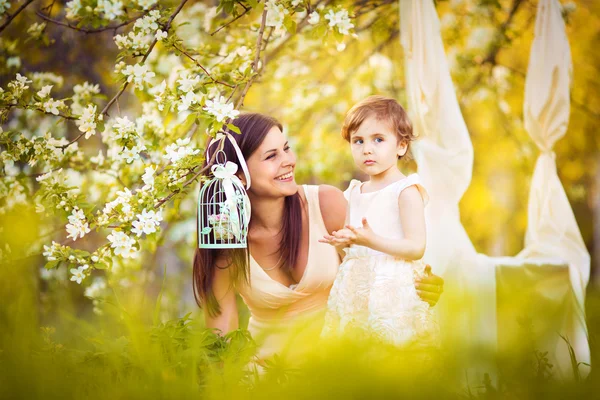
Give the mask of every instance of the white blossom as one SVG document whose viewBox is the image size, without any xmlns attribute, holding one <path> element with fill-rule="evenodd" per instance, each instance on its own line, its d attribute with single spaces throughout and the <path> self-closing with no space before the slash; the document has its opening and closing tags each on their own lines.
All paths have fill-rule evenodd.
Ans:
<svg viewBox="0 0 600 400">
<path fill-rule="evenodd" d="M 86 221 L 84 213 L 76 207 L 74 207 L 71 214 L 68 218 L 69 222 L 66 226 L 66 230 L 68 234 L 67 237 L 71 238 L 75 241 L 78 237 L 83 238 L 86 234 L 90 232 L 89 224 Z"/>
<path fill-rule="evenodd" d="M 178 105 L 178 111 L 182 112 L 183 111 L 188 110 L 193 104 L 197 104 L 201 102 L 203 98 L 203 95 L 194 93 L 193 91 L 189 91 L 184 95 L 179 98 L 180 102 Z"/>
<path fill-rule="evenodd" d="M 355 26 L 350 22 L 348 11 L 344 9 L 342 9 L 336 12 L 330 9 L 324 18 L 329 21 L 329 26 L 333 28 L 337 28 L 338 32 L 344 35 L 349 35 L 349 29 L 351 29 Z"/>
<path fill-rule="evenodd" d="M 112 249 L 114 248 L 114 255 L 120 255 L 125 258 L 130 258 L 134 257 L 137 250 L 134 246 L 136 243 L 135 239 L 130 237 L 122 231 L 113 230 L 113 232 L 106 237 L 110 241 Z"/>
<path fill-rule="evenodd" d="M 11 6 L 11 4 L 6 0 L 0 0 L 0 14 L 2 14 L 6 12 Z"/>
<path fill-rule="evenodd" d="M 46 100 L 42 105 L 43 110 L 54 115 L 59 115 L 59 107 L 63 108 L 64 104 L 62 100 L 56 100 L 50 98 L 50 99 Z"/>
<path fill-rule="evenodd" d="M 168 33 L 159 29 L 160 30 L 157 30 L 155 34 L 155 38 L 157 41 L 161 41 L 167 38 L 168 37 Z"/>
<path fill-rule="evenodd" d="M 139 64 L 129 65 L 124 69 L 123 73 L 127 78 L 127 82 L 133 82 L 136 88 L 143 89 L 144 83 L 150 83 L 152 78 L 155 76 L 155 73 L 150 70 L 147 65 Z"/>
<path fill-rule="evenodd" d="M 265 4 L 265 8 L 267 9 L 267 13 L 266 26 L 275 27 L 273 34 L 276 36 L 281 36 L 285 34 L 284 21 L 285 16 L 290 12 L 283 5 L 274 0 L 268 0 Z"/>
<path fill-rule="evenodd" d="M 37 95 L 43 99 L 49 96 L 51 90 L 53 86 L 54 85 L 45 85 L 47 86 L 43 86 L 41 90 L 37 92 Z"/>
<path fill-rule="evenodd" d="M 145 172 L 142 177 L 143 182 L 147 185 L 152 186 L 154 185 L 154 174 L 156 171 L 156 167 L 152 166 L 150 166 L 145 168 Z"/>
<path fill-rule="evenodd" d="M 72 19 L 76 18 L 78 13 L 81 9 L 82 5 L 81 4 L 81 0 L 72 0 L 66 3 L 66 17 L 70 19 Z"/>
<path fill-rule="evenodd" d="M 112 20 L 124 14 L 123 9 L 123 5 L 122 1 L 118 0 L 98 0 L 97 6 L 96 8 L 96 12 L 103 13 L 103 18 L 107 20 Z"/>
<path fill-rule="evenodd" d="M 177 81 L 179 90 L 180 90 L 185 93 L 192 91 L 199 82 L 201 78 L 197 75 L 193 76 L 195 77 L 190 77 L 190 76 L 186 74 Z"/>
<path fill-rule="evenodd" d="M 14 68 L 19 69 L 21 66 L 21 61 L 20 57 L 16 56 L 12 56 L 14 57 L 8 57 L 6 61 L 6 67 L 9 68 Z"/>
<path fill-rule="evenodd" d="M 145 10 L 147 10 L 153 6 L 157 1 L 155 0 L 137 0 L 137 4 Z"/>
<path fill-rule="evenodd" d="M 200 150 L 198 149 L 193 149 L 187 146 L 190 142 L 190 138 L 186 138 L 184 139 L 179 139 L 173 144 L 167 146 L 166 151 L 166 157 L 173 163 L 175 163 L 187 156 L 190 155 L 198 154 Z"/>
<path fill-rule="evenodd" d="M 160 221 L 162 221 L 162 214 L 160 211 L 157 213 L 153 210 L 147 211 L 147 209 L 144 209 L 141 214 L 137 215 L 138 220 L 133 222 L 132 227 L 133 225 L 132 232 L 135 233 L 139 238 L 143 233 L 147 235 L 153 233 L 157 231 L 156 227 L 160 226 Z"/>
<path fill-rule="evenodd" d="M 87 139 L 96 133 L 96 105 L 89 104 L 83 111 L 82 115 L 80 117 L 76 122 L 77 125 L 80 131 L 85 133 L 85 138 Z M 102 120 L 103 116 L 100 114 L 97 118 L 98 120 Z"/>
<path fill-rule="evenodd" d="M 71 281 L 75 281 L 79 284 L 81 284 L 82 280 L 85 279 L 86 276 L 84 272 L 89 267 L 86 265 L 82 266 L 81 266 L 76 269 L 74 268 L 70 269 L 70 271 L 72 275 L 70 279 Z"/>
<path fill-rule="evenodd" d="M 313 11 L 309 16 L 308 23 L 312 25 L 316 25 L 320 20 L 320 15 L 317 11 Z"/>
<path fill-rule="evenodd" d="M 227 103 L 227 99 L 223 96 L 219 96 L 213 100 L 207 100 L 204 109 L 206 111 L 214 116 L 218 122 L 222 122 L 229 118 L 234 118 L 238 116 L 240 112 L 234 109 L 234 103 Z"/>
</svg>

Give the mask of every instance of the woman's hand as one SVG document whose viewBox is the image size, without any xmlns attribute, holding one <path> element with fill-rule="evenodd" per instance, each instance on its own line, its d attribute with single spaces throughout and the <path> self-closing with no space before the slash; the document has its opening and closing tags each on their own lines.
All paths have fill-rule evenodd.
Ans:
<svg viewBox="0 0 600 400">
<path fill-rule="evenodd" d="M 431 272 L 431 268 L 428 264 L 425 269 L 426 276 L 415 280 L 415 287 L 420 298 L 430 304 L 432 307 L 436 305 L 440 297 L 443 292 L 444 280 L 440 277 L 436 275 Z"/>
</svg>

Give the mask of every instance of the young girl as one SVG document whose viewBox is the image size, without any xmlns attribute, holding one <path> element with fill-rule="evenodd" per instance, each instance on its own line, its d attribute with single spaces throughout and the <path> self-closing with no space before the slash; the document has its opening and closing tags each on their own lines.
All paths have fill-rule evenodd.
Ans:
<svg viewBox="0 0 600 400">
<path fill-rule="evenodd" d="M 398 170 L 397 161 L 407 153 L 410 141 L 414 139 L 412 127 L 405 111 L 395 100 L 381 96 L 372 96 L 355 105 L 347 114 L 341 134 L 350 143 L 353 157 L 359 169 L 371 177 L 368 182 L 353 180 L 344 194 L 348 202 L 348 209 L 345 228 L 323 237 L 320 242 L 331 244 L 346 253 L 331 289 L 323 334 L 341 333 L 355 329 L 366 332 L 395 345 L 437 344 L 437 325 L 429 305 L 418 297 L 413 279 L 427 274 L 424 263 L 420 260 L 424 253 L 426 236 L 424 217 L 424 207 L 428 198 L 417 174 L 405 176 Z"/>
</svg>

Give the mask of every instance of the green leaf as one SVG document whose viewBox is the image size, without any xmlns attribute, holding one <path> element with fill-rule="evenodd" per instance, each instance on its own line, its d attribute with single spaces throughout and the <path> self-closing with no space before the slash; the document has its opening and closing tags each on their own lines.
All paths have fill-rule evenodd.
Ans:
<svg viewBox="0 0 600 400">
<path fill-rule="evenodd" d="M 241 134 L 241 132 L 239 128 L 233 124 L 229 123 L 228 125 L 227 123 L 227 128 L 233 132 L 239 134 Z"/>
<path fill-rule="evenodd" d="M 153 322 L 154 326 L 158 325 L 159 317 L 160 313 L 160 309 L 163 293 L 165 289 L 165 283 L 167 274 L 166 273 L 166 265 L 165 263 L 163 270 L 163 280 L 159 294 L 157 299 L 154 311 L 153 320 Z"/>
<path fill-rule="evenodd" d="M 253 8 L 254 8 L 258 5 L 258 1 L 254 0 L 247 0 L 248 5 Z"/>
<path fill-rule="evenodd" d="M 203 234 L 209 234 L 212 230 L 212 228 L 208 227 L 204 227 L 201 232 Z"/>
<path fill-rule="evenodd" d="M 296 33 L 296 23 L 290 15 L 288 14 L 289 15 L 285 15 L 283 23 L 287 31 L 291 33 L 292 34 Z"/>
<path fill-rule="evenodd" d="M 53 261 L 49 261 L 49 262 L 45 264 L 45 269 L 50 270 L 56 268 L 60 263 L 60 261 L 59 260 L 55 260 Z"/>
</svg>

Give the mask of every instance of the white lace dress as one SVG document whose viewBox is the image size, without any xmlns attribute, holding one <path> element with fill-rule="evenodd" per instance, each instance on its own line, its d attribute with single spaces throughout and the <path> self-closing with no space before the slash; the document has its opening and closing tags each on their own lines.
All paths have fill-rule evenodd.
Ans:
<svg viewBox="0 0 600 400">
<path fill-rule="evenodd" d="M 353 245 L 345 249 L 346 255 L 339 269 L 330 293 L 323 334 L 325 336 L 352 331 L 365 332 L 389 343 L 401 346 L 412 345 L 437 346 L 439 339 L 439 329 L 433 311 L 428 303 L 418 297 L 414 284 L 414 277 L 424 274 L 425 264 L 421 261 L 408 261 L 396 258 L 363 246 Z M 413 174 L 378 191 L 369 193 L 361 193 L 361 182 L 354 179 L 344 193 L 349 205 L 347 220 L 350 224 L 357 227 L 362 226 L 362 218 L 366 217 L 371 227 L 377 234 L 390 238 L 402 238 L 403 234 L 398 207 L 398 198 L 402 190 L 413 185 L 417 186 L 426 204 L 428 197 L 417 174 Z"/>
</svg>

